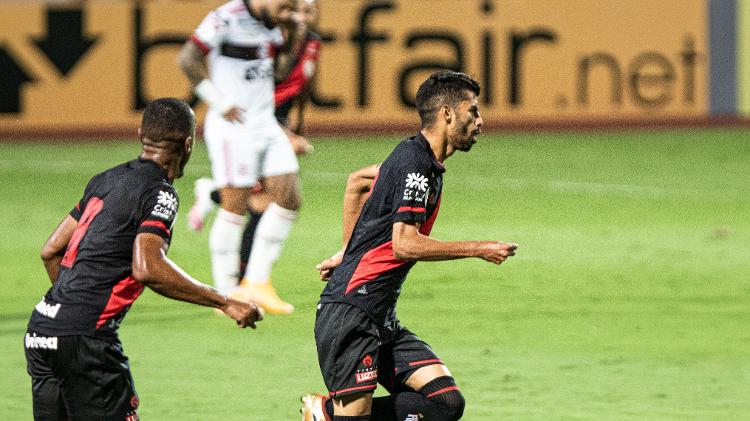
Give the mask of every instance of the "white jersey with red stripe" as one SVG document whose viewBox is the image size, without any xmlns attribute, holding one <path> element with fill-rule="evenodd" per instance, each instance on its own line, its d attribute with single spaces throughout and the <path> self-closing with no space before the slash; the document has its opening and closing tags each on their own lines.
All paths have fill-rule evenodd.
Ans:
<svg viewBox="0 0 750 421">
<path fill-rule="evenodd" d="M 260 17 L 252 15 L 242 0 L 232 0 L 208 14 L 193 34 L 192 40 L 208 57 L 210 78 L 219 91 L 235 105 L 245 110 L 244 125 L 250 128 L 257 128 L 277 123 L 274 117 L 274 61 L 275 51 L 285 42 L 279 27 L 269 28 Z M 217 110 L 210 108 L 207 123 L 212 119 L 221 118 Z"/>
</svg>

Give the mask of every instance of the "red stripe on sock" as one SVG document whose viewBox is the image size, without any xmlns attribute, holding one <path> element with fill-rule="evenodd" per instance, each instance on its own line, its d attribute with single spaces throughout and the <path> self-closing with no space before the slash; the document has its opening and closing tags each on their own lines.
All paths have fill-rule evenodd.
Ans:
<svg viewBox="0 0 750 421">
<path fill-rule="evenodd" d="M 426 395 L 426 398 L 430 398 L 437 395 L 451 391 L 458 390 L 459 390 L 458 386 L 451 386 L 439 390 L 432 393 L 428 395 Z"/>
</svg>

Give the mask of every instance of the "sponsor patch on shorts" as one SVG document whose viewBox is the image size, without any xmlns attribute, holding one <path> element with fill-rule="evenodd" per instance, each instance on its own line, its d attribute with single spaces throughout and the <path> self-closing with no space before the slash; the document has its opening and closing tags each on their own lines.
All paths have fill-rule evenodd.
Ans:
<svg viewBox="0 0 750 421">
<path fill-rule="evenodd" d="M 51 337 L 39 336 L 35 333 L 31 334 L 27 333 L 25 337 L 25 347 L 29 349 L 41 349 L 58 350 L 58 337 Z"/>
<path fill-rule="evenodd" d="M 358 384 L 360 383 L 377 380 L 377 369 L 373 369 L 375 370 L 370 370 L 360 371 L 355 374 L 356 383 Z"/>
</svg>

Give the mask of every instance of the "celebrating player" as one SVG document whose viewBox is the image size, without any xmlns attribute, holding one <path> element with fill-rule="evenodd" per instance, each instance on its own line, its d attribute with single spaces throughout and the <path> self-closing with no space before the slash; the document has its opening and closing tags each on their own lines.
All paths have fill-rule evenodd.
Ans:
<svg viewBox="0 0 750 421">
<path fill-rule="evenodd" d="M 291 313 L 294 306 L 281 300 L 270 282 L 271 269 L 280 254 L 301 204 L 298 176 L 299 166 L 291 145 L 274 116 L 274 54 L 284 43 L 281 29 L 276 25 L 291 22 L 294 4 L 293 0 L 232 0 L 209 14 L 184 46 L 179 57 L 180 65 L 194 86 L 194 92 L 210 106 L 205 123 L 205 136 L 211 160 L 213 179 L 220 190 L 221 206 L 213 225 L 209 238 L 214 283 L 220 292 L 229 293 L 236 285 L 242 233 L 251 190 L 261 176 L 271 201 L 259 222 L 254 236 L 255 252 L 251 256 L 244 275 L 244 297 L 257 303 L 271 313 L 280 314 Z"/>
<path fill-rule="evenodd" d="M 478 108 L 479 83 L 462 73 L 443 71 L 432 74 L 418 89 L 416 103 L 422 126 L 419 134 L 400 143 L 380 166 L 369 196 L 359 212 L 366 189 L 347 189 L 344 206 L 344 227 L 354 227 L 350 235 L 345 231 L 345 248 L 318 266 L 322 278 L 329 279 L 319 302 L 315 326 L 315 335 L 321 371 L 331 399 L 310 395 L 303 398 L 303 420 L 321 419 L 326 415 L 335 421 L 400 420 L 450 421 L 459 419 L 463 415 L 464 399 L 449 371 L 428 345 L 400 324 L 395 312 L 396 302 L 407 273 L 416 262 L 477 257 L 498 265 L 514 254 L 518 245 L 494 241 L 466 241 L 444 242 L 429 237 L 440 206 L 444 161 L 456 151 L 469 151 L 481 130 L 482 120 Z M 390 392 L 388 397 L 372 398 L 378 382 Z"/>
<path fill-rule="evenodd" d="M 166 257 L 178 208 L 178 197 L 171 183 L 182 175 L 192 151 L 195 126 L 195 116 L 186 102 L 168 98 L 153 101 L 145 109 L 139 133 L 142 151 L 139 158 L 105 171 L 90 180 L 78 204 L 53 232 L 42 249 L 42 258 L 52 286 L 33 311 L 25 338 L 27 368 L 32 380 L 34 416 L 36 420 L 119 420 L 136 421 L 138 402 L 126 356 L 118 339 L 117 330 L 129 308 L 146 286 L 169 298 L 221 309 L 242 327 L 254 325 L 263 318 L 255 305 L 229 298 L 192 278 Z"/>
<path fill-rule="evenodd" d="M 275 96 L 275 117 L 288 136 L 296 155 L 303 155 L 311 151 L 312 147 L 303 135 L 304 108 L 309 98 L 310 87 L 316 71 L 321 45 L 320 36 L 313 31 L 317 23 L 319 13 L 316 0 L 297 0 L 297 18 L 294 24 L 286 30 L 289 47 L 284 51 L 280 51 L 277 57 Z M 255 230 L 270 201 L 267 193 L 263 191 L 263 181 L 259 180 L 251 196 L 248 208 L 250 215 L 242 236 L 239 273 L 244 274 L 252 248 Z M 197 179 L 194 190 L 195 199 L 188 215 L 188 227 L 193 230 L 201 231 L 206 217 L 221 200 L 220 194 L 215 188 L 213 180 L 206 178 Z M 292 115 L 294 109 L 298 111 Z"/>
</svg>

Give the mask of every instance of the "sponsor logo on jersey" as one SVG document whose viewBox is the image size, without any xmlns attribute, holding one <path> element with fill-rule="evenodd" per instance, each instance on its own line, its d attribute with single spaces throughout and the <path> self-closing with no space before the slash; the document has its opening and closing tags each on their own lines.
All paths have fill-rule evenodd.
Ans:
<svg viewBox="0 0 750 421">
<path fill-rule="evenodd" d="M 61 308 L 61 304 L 51 305 L 45 302 L 44 296 L 41 301 L 35 306 L 35 310 L 44 316 L 54 319 Z"/>
<path fill-rule="evenodd" d="M 358 384 L 364 382 L 377 380 L 377 369 L 373 369 L 375 370 L 367 370 L 355 373 L 356 383 Z"/>
<path fill-rule="evenodd" d="M 37 336 L 35 332 L 30 336 L 28 332 L 25 337 L 25 347 L 29 349 L 41 349 L 58 350 L 58 337 L 53 337 Z"/>
<path fill-rule="evenodd" d="M 404 421 L 419 421 L 422 417 L 422 415 L 420 414 L 408 414 Z"/>
<path fill-rule="evenodd" d="M 407 175 L 406 182 L 406 187 L 412 189 L 417 189 L 423 192 L 427 192 L 428 183 L 428 179 L 424 176 L 419 173 L 411 173 Z"/>
<path fill-rule="evenodd" d="M 177 198 L 171 192 L 160 191 L 158 195 L 157 202 L 151 214 L 154 216 L 169 220 L 173 219 L 177 211 Z"/>
<path fill-rule="evenodd" d="M 368 293 L 368 292 L 365 285 L 364 285 L 358 289 L 357 292 L 359 294 L 363 295 L 367 295 Z"/>
<path fill-rule="evenodd" d="M 372 357 L 368 354 L 363 358 L 362 362 L 364 366 L 369 368 L 370 367 L 373 365 L 373 361 Z"/>
</svg>

